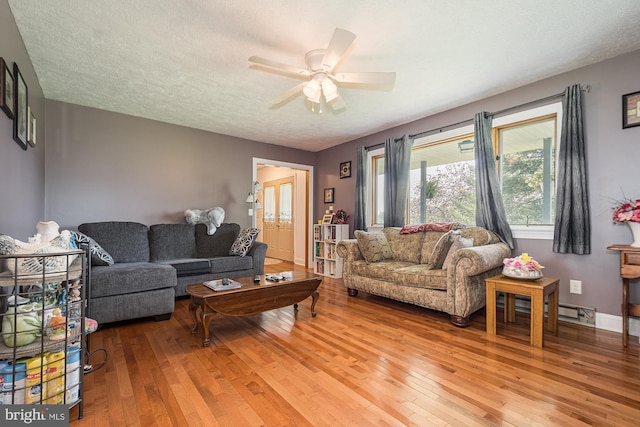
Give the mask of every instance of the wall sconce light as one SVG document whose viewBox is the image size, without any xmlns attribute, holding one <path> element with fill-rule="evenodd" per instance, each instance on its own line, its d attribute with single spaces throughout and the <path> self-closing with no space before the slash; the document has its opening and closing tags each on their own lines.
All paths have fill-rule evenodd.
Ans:
<svg viewBox="0 0 640 427">
<path fill-rule="evenodd" d="M 461 154 L 473 152 L 474 150 L 474 141 L 468 139 L 458 143 L 459 150 Z"/>
<path fill-rule="evenodd" d="M 262 185 L 256 180 L 252 185 L 252 191 L 248 195 L 245 202 L 250 204 L 250 207 L 248 211 L 249 216 L 253 216 L 254 209 L 262 209 L 262 206 L 260 202 L 257 198 L 257 193 L 262 191 Z"/>
</svg>

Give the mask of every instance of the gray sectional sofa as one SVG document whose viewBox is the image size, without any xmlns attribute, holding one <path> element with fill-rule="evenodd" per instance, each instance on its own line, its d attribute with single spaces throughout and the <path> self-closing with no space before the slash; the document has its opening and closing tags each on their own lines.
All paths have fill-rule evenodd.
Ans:
<svg viewBox="0 0 640 427">
<path fill-rule="evenodd" d="M 208 235 L 205 224 L 159 224 L 148 226 L 134 222 L 97 222 L 81 224 L 77 230 L 93 239 L 113 258 L 113 265 L 92 265 L 89 271 L 90 282 L 88 316 L 96 320 L 101 324 L 152 316 L 157 320 L 168 319 L 174 309 L 175 297 L 186 295 L 185 289 L 187 285 L 225 277 L 233 278 L 263 274 L 267 245 L 261 242 L 254 242 L 246 256 L 229 255 L 230 248 L 240 233 L 239 224 L 223 223 L 213 235 Z"/>
</svg>

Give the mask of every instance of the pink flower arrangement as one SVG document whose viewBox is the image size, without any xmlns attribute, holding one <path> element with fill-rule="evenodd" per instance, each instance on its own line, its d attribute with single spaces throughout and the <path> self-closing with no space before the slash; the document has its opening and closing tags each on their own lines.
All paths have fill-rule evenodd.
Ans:
<svg viewBox="0 0 640 427">
<path fill-rule="evenodd" d="M 541 265 L 534 259 L 526 253 L 524 253 L 518 257 L 512 258 L 508 258 L 504 259 L 503 264 L 507 267 L 511 268 L 515 270 L 533 271 L 537 271 L 545 268 Z"/>
<path fill-rule="evenodd" d="M 613 221 L 618 223 L 631 222 L 636 222 L 640 223 L 640 199 L 635 200 L 628 199 L 617 202 L 613 212 Z"/>
</svg>

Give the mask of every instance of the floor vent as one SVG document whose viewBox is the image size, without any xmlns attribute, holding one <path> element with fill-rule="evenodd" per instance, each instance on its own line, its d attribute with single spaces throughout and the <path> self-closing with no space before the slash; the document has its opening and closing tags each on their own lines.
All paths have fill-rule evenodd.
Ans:
<svg viewBox="0 0 640 427">
<path fill-rule="evenodd" d="M 559 303 L 559 320 L 589 326 L 595 327 L 595 308 L 578 306 L 565 303 Z M 530 313 L 530 299 L 524 296 L 516 295 L 516 311 L 521 312 Z M 500 295 L 497 299 L 497 306 L 504 308 L 504 296 Z M 545 301 L 545 314 L 548 310 L 547 304 Z"/>
</svg>

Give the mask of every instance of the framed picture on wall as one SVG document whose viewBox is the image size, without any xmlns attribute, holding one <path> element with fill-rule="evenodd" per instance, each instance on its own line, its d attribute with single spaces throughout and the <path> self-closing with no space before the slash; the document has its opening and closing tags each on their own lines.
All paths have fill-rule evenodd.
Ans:
<svg viewBox="0 0 640 427">
<path fill-rule="evenodd" d="M 17 63 L 14 63 L 15 94 L 14 109 L 15 116 L 14 121 L 14 131 L 13 138 L 25 151 L 27 149 L 28 131 L 28 88 L 19 70 Z"/>
<path fill-rule="evenodd" d="M 2 57 L 0 57 L 0 107 L 10 119 L 14 119 L 14 79 L 6 63 Z"/>
<path fill-rule="evenodd" d="M 638 126 L 640 126 L 640 91 L 632 93 L 626 94 L 622 96 L 623 110 L 623 129 Z"/>
<path fill-rule="evenodd" d="M 334 188 L 325 188 L 324 191 L 324 203 L 333 203 L 334 201 Z"/>
<path fill-rule="evenodd" d="M 351 177 L 351 161 L 346 161 L 348 162 L 344 162 L 340 163 L 340 178 L 346 178 Z"/>
</svg>

